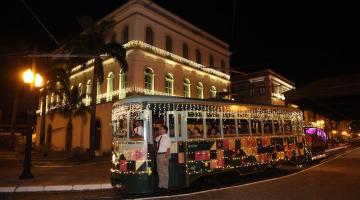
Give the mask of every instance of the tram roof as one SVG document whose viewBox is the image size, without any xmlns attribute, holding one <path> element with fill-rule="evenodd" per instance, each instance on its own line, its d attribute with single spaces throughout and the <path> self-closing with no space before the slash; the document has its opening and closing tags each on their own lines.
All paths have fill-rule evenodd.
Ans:
<svg viewBox="0 0 360 200">
<path fill-rule="evenodd" d="M 113 106 L 122 105 L 122 104 L 139 103 L 180 103 L 187 104 L 187 103 L 207 105 L 216 105 L 218 106 L 223 105 L 228 106 L 235 105 L 242 106 L 255 107 L 284 109 L 285 110 L 297 110 L 299 109 L 289 107 L 274 105 L 252 104 L 247 103 L 247 104 L 242 103 L 229 100 L 221 99 L 202 99 L 188 98 L 172 96 L 147 95 L 135 95 L 133 96 L 127 97 L 116 102 L 115 102 Z"/>
</svg>

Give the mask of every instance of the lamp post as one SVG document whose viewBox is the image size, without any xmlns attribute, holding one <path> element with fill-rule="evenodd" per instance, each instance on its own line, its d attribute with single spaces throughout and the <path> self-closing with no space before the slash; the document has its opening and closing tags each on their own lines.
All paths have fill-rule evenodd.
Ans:
<svg viewBox="0 0 360 200">
<path fill-rule="evenodd" d="M 23 74 L 23 80 L 27 87 L 26 91 L 28 95 L 28 99 L 27 101 L 29 105 L 27 107 L 27 125 L 26 140 L 24 156 L 23 170 L 21 176 L 20 174 L 19 179 L 29 179 L 33 178 L 33 174 L 31 172 L 31 156 L 32 138 L 34 117 L 35 113 L 34 106 L 34 98 L 33 91 L 34 87 L 40 87 L 42 84 L 42 78 L 37 72 L 35 76 L 31 69 L 27 69 Z"/>
</svg>

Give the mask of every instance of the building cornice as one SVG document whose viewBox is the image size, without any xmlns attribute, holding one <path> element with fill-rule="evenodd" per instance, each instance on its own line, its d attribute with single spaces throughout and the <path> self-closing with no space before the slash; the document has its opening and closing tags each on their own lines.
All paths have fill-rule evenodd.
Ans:
<svg viewBox="0 0 360 200">
<path fill-rule="evenodd" d="M 215 76 L 224 80 L 225 81 L 230 81 L 230 75 L 227 74 L 206 66 L 187 59 L 167 51 L 157 47 L 153 46 L 141 41 L 137 40 L 133 40 L 123 45 L 126 50 L 128 51 L 132 49 L 140 49 L 145 51 L 162 57 L 176 62 L 182 65 L 184 65 L 204 72 Z M 88 66 L 88 67 L 84 69 L 82 65 L 81 65 L 74 67 L 71 71 L 71 76 L 83 70 L 88 70 L 86 69 L 91 67 L 92 66 Z M 90 60 L 85 64 L 90 65 L 93 63 L 93 60 Z"/>
</svg>

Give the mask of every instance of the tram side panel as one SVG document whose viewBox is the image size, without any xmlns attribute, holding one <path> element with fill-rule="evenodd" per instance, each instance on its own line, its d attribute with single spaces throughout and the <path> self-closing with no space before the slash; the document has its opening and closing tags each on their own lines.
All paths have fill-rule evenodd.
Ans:
<svg viewBox="0 0 360 200">
<path fill-rule="evenodd" d="M 184 160 L 186 161 L 186 173 L 189 178 L 189 183 L 198 177 L 207 173 L 220 172 L 234 170 L 242 174 L 251 173 L 257 170 L 264 169 L 265 166 L 285 161 L 291 161 L 296 162 L 305 156 L 304 141 L 303 136 L 250 136 L 249 137 L 233 138 L 206 139 L 204 140 L 187 140 L 185 149 L 186 151 Z"/>
</svg>

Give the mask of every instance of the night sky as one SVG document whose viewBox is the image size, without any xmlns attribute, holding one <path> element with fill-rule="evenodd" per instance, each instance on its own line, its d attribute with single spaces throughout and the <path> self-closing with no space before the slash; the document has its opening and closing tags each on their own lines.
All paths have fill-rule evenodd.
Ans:
<svg viewBox="0 0 360 200">
<path fill-rule="evenodd" d="M 233 9 L 234 1 L 214 1 L 156 0 L 154 2 L 189 22 L 228 43 L 233 54 L 231 67 L 242 72 L 250 72 L 267 68 L 272 69 L 299 85 L 324 77 L 360 72 L 358 59 L 360 51 L 359 35 L 359 13 L 355 5 L 333 5 L 295 4 L 291 5 L 281 4 L 245 4 L 241 1 L 237 1 L 236 10 L 235 30 L 232 38 Z M 39 52 L 50 52 L 55 49 L 56 45 L 19 0 L 13 0 L 0 7 L 1 22 L 0 45 L 0 88 L 3 96 L 5 90 L 7 95 L 1 97 L 2 108 L 6 103 L 13 92 L 12 82 L 19 77 L 17 73 L 20 67 L 29 62 L 23 59 L 21 55 L 32 50 L 36 47 Z M 128 1 L 122 0 L 113 0 L 91 1 L 80 0 L 72 1 L 53 1 L 27 0 L 26 2 L 59 42 L 63 41 L 70 35 L 78 33 L 82 30 L 76 20 L 76 16 L 90 16 L 95 20 L 99 19 Z"/>
</svg>

